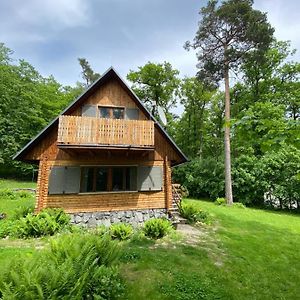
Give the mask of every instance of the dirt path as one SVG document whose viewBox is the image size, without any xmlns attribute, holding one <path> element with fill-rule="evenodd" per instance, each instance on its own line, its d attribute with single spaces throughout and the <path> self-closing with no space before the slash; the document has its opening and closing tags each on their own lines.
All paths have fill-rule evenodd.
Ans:
<svg viewBox="0 0 300 300">
<path fill-rule="evenodd" d="M 201 248 L 205 250 L 216 266 L 222 267 L 226 254 L 224 249 L 220 240 L 217 239 L 216 233 L 217 227 L 207 227 L 203 226 L 199 227 L 195 227 L 187 224 L 178 224 L 177 230 L 184 238 L 182 244 L 188 245 Z"/>
</svg>

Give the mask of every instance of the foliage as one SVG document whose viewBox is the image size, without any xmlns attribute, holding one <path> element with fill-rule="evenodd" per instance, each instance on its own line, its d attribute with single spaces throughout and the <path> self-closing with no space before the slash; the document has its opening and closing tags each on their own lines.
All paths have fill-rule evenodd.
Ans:
<svg viewBox="0 0 300 300">
<path fill-rule="evenodd" d="M 31 299 L 35 298 L 44 299 L 117 299 L 122 295 L 123 287 L 117 269 L 112 265 L 116 263 L 120 253 L 120 248 L 107 237 L 100 238 L 94 235 L 85 235 L 63 236 L 56 240 L 52 240 L 50 248 L 27 258 L 14 261 L 1 273 L 1 279 L 0 288 L 2 299 Z"/>
<path fill-rule="evenodd" d="M 43 236 L 52 235 L 66 228 L 69 224 L 70 218 L 63 210 L 59 209 L 45 209 L 36 215 L 32 214 L 28 214 L 24 217 L 17 220 L 13 222 L 9 223 L 9 228 L 7 228 L 7 224 L 3 225 L 4 227 L 2 237 L 9 236 L 21 238 L 39 237 Z M 0 228 L 2 225 L 2 223 L 0 223 Z"/>
<path fill-rule="evenodd" d="M 199 222 L 206 223 L 208 220 L 209 215 L 207 212 L 200 209 L 194 205 L 187 203 L 182 203 L 179 208 L 180 215 L 184 218 L 191 224 L 193 224 Z"/>
<path fill-rule="evenodd" d="M 204 159 L 196 159 L 180 167 L 174 168 L 173 173 L 173 180 L 182 184 L 187 188 L 189 192 L 189 196 L 198 198 L 201 197 L 207 197 L 213 199 L 224 196 L 224 167 L 223 160 L 215 157 L 208 157 Z"/>
<path fill-rule="evenodd" d="M 158 239 L 163 237 L 169 233 L 172 229 L 171 223 L 168 220 L 164 219 L 157 218 L 153 218 L 146 221 L 144 225 L 143 230 L 146 236 L 154 239 Z"/>
<path fill-rule="evenodd" d="M 86 82 L 86 86 L 88 86 L 98 79 L 100 76 L 100 74 L 94 72 L 86 58 L 78 58 L 79 63 L 82 69 L 82 77 L 85 81 Z"/>
<path fill-rule="evenodd" d="M 217 198 L 214 203 L 217 205 L 225 205 L 226 203 L 226 199 L 222 197 L 223 198 Z"/>
<path fill-rule="evenodd" d="M 199 69 L 198 76 L 208 84 L 212 85 L 217 83 L 224 78 L 225 88 L 225 124 L 224 137 L 225 167 L 225 192 L 228 205 L 233 203 L 231 169 L 230 124 L 231 120 L 230 111 L 230 96 L 229 71 L 232 70 L 236 71 L 240 69 L 240 64 L 247 55 L 248 52 L 255 52 L 259 57 L 259 54 L 265 53 L 271 43 L 274 30 L 267 21 L 266 14 L 252 8 L 253 1 L 249 0 L 227 0 L 218 5 L 218 0 L 211 0 L 201 10 L 202 19 L 199 23 L 199 27 L 195 37 L 193 43 L 187 42 L 185 46 L 188 51 L 191 48 L 198 50 L 197 56 Z"/>
<path fill-rule="evenodd" d="M 110 236 L 114 239 L 122 240 L 126 240 L 130 238 L 133 233 L 133 230 L 131 225 L 130 224 L 120 223 L 118 224 L 114 224 L 110 226 L 109 230 Z"/>
<path fill-rule="evenodd" d="M 234 202 L 233 205 L 234 207 L 244 209 L 247 207 L 242 203 L 238 202 Z"/>
<path fill-rule="evenodd" d="M 132 87 L 134 91 L 141 100 L 145 103 L 148 108 L 152 110 L 152 114 L 156 115 L 155 109 L 152 109 L 153 102 L 157 105 L 163 107 L 166 112 L 175 105 L 175 97 L 178 91 L 180 81 L 178 78 L 179 70 L 173 69 L 171 64 L 167 62 L 161 64 L 157 64 L 149 62 L 143 66 L 138 68 L 138 71 L 131 70 L 127 75 L 127 79 L 133 83 Z"/>
<path fill-rule="evenodd" d="M 32 214 L 34 211 L 34 205 L 30 205 L 32 206 L 20 206 L 16 208 L 13 212 L 12 217 L 14 220 L 18 220 L 25 217 L 29 214 Z"/>
<path fill-rule="evenodd" d="M 91 229 L 91 231 L 92 233 L 97 235 L 101 237 L 107 233 L 108 233 L 108 228 L 104 225 L 100 225 L 96 226 L 97 227 Z"/>
<path fill-rule="evenodd" d="M 241 61 L 245 60 L 248 53 L 253 51 L 257 55 L 262 53 L 267 50 L 272 40 L 274 30 L 267 21 L 266 14 L 252 8 L 253 1 L 249 0 L 230 0 L 224 1 L 219 5 L 218 0 L 210 0 L 206 7 L 201 8 L 200 14 L 203 17 L 199 23 L 199 27 L 193 42 L 186 42 L 185 47 L 188 49 L 193 48 L 197 50 L 198 65 L 197 66 L 200 70 L 198 74 L 201 78 L 208 80 L 210 83 L 220 81 L 224 78 L 226 67 L 233 70 L 237 70 L 240 66 Z"/>
<path fill-rule="evenodd" d="M 35 169 L 34 167 L 20 162 L 12 161 L 12 157 L 34 136 L 54 118 L 73 98 L 78 91 L 75 94 L 71 87 L 65 87 L 60 84 L 51 76 L 47 78 L 42 77 L 34 67 L 24 60 L 19 60 L 16 64 L 12 59 L 12 51 L 6 47 L 3 43 L 0 43 L 0 174 L 4 174 L 7 176 L 32 176 Z"/>
<path fill-rule="evenodd" d="M 0 239 L 4 238 L 10 235 L 11 232 L 14 225 L 14 222 L 10 220 L 7 220 L 3 219 L 5 220 L 0 220 Z"/>
<path fill-rule="evenodd" d="M 4 188 L 0 190 L 0 213 L 5 215 L 9 219 L 17 220 L 25 216 L 29 213 L 33 212 L 35 199 L 34 194 L 26 191 L 14 191 L 10 188 Z M 1 186 L 6 186 L 6 181 L 2 181 L 3 185 Z"/>
</svg>

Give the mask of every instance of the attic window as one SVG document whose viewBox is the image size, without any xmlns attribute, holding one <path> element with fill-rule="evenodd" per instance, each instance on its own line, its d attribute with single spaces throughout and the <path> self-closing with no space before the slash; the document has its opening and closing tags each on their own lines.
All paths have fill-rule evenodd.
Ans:
<svg viewBox="0 0 300 300">
<path fill-rule="evenodd" d="M 99 109 L 99 114 L 100 118 L 115 119 L 124 119 L 124 108 L 116 107 L 110 107 L 100 106 Z"/>
</svg>

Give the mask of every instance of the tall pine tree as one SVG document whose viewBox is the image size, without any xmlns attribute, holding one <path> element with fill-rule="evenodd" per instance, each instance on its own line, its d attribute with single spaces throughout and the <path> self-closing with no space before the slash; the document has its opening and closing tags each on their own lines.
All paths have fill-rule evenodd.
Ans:
<svg viewBox="0 0 300 300">
<path fill-rule="evenodd" d="M 197 50 L 198 66 L 199 69 L 198 76 L 209 84 L 218 83 L 223 79 L 225 86 L 225 132 L 224 136 L 225 152 L 225 192 L 228 205 L 233 203 L 232 189 L 231 170 L 230 131 L 230 93 L 229 70 L 238 71 L 241 62 L 247 57 L 247 53 L 252 52 L 262 53 L 267 50 L 272 40 L 274 30 L 268 22 L 266 14 L 252 8 L 253 0 L 232 0 L 224 1 L 220 4 L 215 0 L 210 0 L 207 5 L 201 9 L 200 14 L 202 18 L 199 23 L 199 27 L 193 42 L 186 42 L 185 47 L 188 50 L 192 48 Z"/>
</svg>

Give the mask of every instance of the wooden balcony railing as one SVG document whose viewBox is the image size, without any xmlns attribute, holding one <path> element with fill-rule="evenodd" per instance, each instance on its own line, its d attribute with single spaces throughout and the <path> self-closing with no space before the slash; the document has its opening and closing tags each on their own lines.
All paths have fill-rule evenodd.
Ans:
<svg viewBox="0 0 300 300">
<path fill-rule="evenodd" d="M 147 147 L 154 147 L 154 122 L 146 120 L 135 120 L 113 119 L 107 119 L 76 116 L 60 116 L 59 120 L 58 135 L 58 144 L 86 145 L 101 146 L 105 145 L 110 146 L 122 146 Z"/>
</svg>

